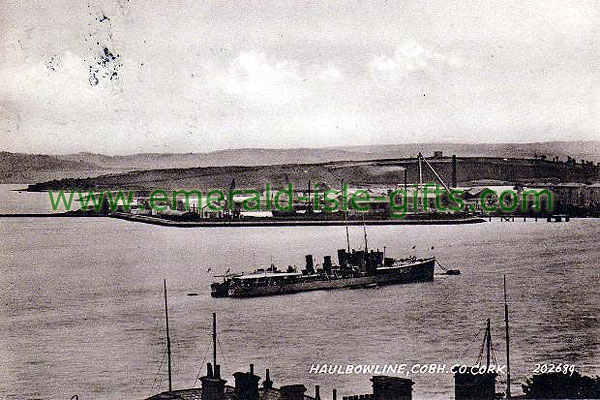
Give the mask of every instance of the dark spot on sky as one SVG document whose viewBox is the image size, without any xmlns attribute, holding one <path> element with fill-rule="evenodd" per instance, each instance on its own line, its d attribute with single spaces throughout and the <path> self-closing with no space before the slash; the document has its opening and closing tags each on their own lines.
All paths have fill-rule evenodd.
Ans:
<svg viewBox="0 0 600 400">
<path fill-rule="evenodd" d="M 59 62 L 59 60 L 58 56 L 54 55 L 51 58 L 45 62 L 46 66 L 49 70 L 54 72 L 57 70 Z"/>
<path fill-rule="evenodd" d="M 118 80 L 118 70 L 122 67 L 122 63 L 116 60 L 121 57 L 119 54 L 115 55 L 108 47 L 104 46 L 99 56 L 96 60 L 95 67 L 89 65 L 90 73 L 90 84 L 95 86 L 103 79 L 114 80 Z"/>
<path fill-rule="evenodd" d="M 116 52 L 113 48 L 113 39 L 112 26 L 113 20 L 100 10 L 93 11 L 91 3 L 86 4 L 90 10 L 90 16 L 93 15 L 88 24 L 88 36 L 93 39 L 85 40 L 88 44 L 88 49 L 93 58 L 87 57 L 89 70 L 89 81 L 90 85 L 95 86 L 103 82 L 117 80 L 119 79 L 120 69 L 123 65 L 121 61 L 121 55 Z M 123 0 L 115 0 L 122 9 L 124 4 Z"/>
<path fill-rule="evenodd" d="M 90 85 L 94 86 L 98 85 L 99 81 L 94 72 L 90 72 L 89 81 Z"/>
</svg>

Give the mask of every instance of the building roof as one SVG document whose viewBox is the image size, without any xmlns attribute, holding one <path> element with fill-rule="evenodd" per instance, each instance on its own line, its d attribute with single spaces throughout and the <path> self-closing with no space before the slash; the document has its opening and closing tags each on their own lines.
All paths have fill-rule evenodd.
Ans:
<svg viewBox="0 0 600 400">
<path fill-rule="evenodd" d="M 191 389 L 187 389 L 170 391 L 160 393 L 149 398 L 146 400 L 201 400 L 202 388 L 193 388 Z M 232 398 L 232 394 L 231 396 L 225 398 Z"/>
<path fill-rule="evenodd" d="M 158 211 L 156 212 L 161 215 L 176 216 L 182 216 L 195 215 L 195 213 L 191 211 L 185 211 L 169 209 Z"/>
<path fill-rule="evenodd" d="M 221 204 L 218 202 L 212 202 L 202 205 L 201 209 L 204 211 L 205 210 L 211 211 L 218 212 L 224 211 L 225 206 Z"/>
<path fill-rule="evenodd" d="M 148 400 L 202 400 L 202 388 L 192 388 L 190 389 L 186 389 L 163 392 L 146 399 Z M 281 400 L 281 394 L 279 389 L 272 388 L 272 389 L 259 388 L 259 400 Z M 230 386 L 225 386 L 224 400 L 233 400 L 234 387 Z M 304 400 L 315 400 L 315 398 L 310 396 L 304 395 Z"/>
</svg>

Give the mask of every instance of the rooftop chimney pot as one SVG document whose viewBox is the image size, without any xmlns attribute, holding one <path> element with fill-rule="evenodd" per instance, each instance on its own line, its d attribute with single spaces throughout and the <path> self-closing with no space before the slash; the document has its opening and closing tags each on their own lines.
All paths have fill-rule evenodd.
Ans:
<svg viewBox="0 0 600 400">
<path fill-rule="evenodd" d="M 219 378 L 219 366 L 217 365 L 213 374 L 213 366 L 211 363 L 207 363 L 207 376 L 202 377 L 200 378 L 202 390 L 202 400 L 225 400 L 224 391 L 226 381 Z"/>
<path fill-rule="evenodd" d="M 299 384 L 297 385 L 290 385 L 282 386 L 280 389 L 281 396 L 281 400 L 303 400 L 306 389 L 303 385 Z"/>
<path fill-rule="evenodd" d="M 273 383 L 270 379 L 270 371 L 267 367 L 265 376 L 266 375 L 265 379 L 262 384 L 264 389 L 272 389 L 273 387 Z"/>
</svg>

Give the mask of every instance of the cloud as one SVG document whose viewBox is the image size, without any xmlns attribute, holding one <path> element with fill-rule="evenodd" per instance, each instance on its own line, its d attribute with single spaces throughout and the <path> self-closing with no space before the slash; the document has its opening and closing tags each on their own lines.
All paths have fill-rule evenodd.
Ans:
<svg viewBox="0 0 600 400">
<path fill-rule="evenodd" d="M 458 56 L 452 55 L 445 55 L 427 48 L 413 40 L 406 40 L 396 48 L 392 56 L 382 55 L 371 61 L 369 65 L 369 70 L 373 78 L 379 78 L 396 80 L 404 78 L 416 72 L 433 72 L 447 68 L 458 68 L 464 63 Z"/>
<path fill-rule="evenodd" d="M 297 62 L 285 60 L 273 61 L 264 53 L 253 51 L 242 51 L 239 55 L 229 62 L 226 73 L 218 75 L 216 79 L 219 85 L 226 93 L 255 101 L 278 104 L 305 99 L 312 96 L 317 96 L 322 84 L 334 83 L 340 80 L 343 75 L 339 68 L 331 64 L 326 65 L 303 65 Z"/>
<path fill-rule="evenodd" d="M 228 73 L 225 76 L 218 79 L 219 83 L 226 92 L 237 95 L 242 95 L 252 97 L 257 100 L 274 101 L 283 101 L 292 98 L 298 93 L 299 85 L 302 80 L 295 69 L 290 63 L 283 61 L 273 63 L 268 61 L 265 54 L 253 51 L 242 52 L 229 63 Z"/>
<path fill-rule="evenodd" d="M 342 76 L 342 72 L 336 67 L 332 65 L 328 65 L 328 67 L 317 74 L 317 78 L 321 80 L 331 82 L 339 80 Z"/>
<path fill-rule="evenodd" d="M 435 140 L 482 141 L 541 140 L 557 136 L 598 138 L 599 120 L 598 73 L 599 18 L 597 1 L 581 0 L 576 4 L 554 0 L 491 2 L 351 2 L 342 8 L 323 1 L 304 8 L 293 2 L 270 2 L 260 7 L 224 1 L 214 8 L 210 3 L 184 0 L 179 6 L 158 10 L 148 2 L 121 10 L 114 1 L 99 0 L 93 7 L 84 2 L 57 1 L 53 2 L 8 2 L 1 13 L 0 66 L 0 147 L 17 151 L 46 152 L 97 151 L 122 154 L 137 151 L 191 151 L 241 147 L 382 143 Z M 122 61 L 118 78 L 89 85 L 89 66 L 102 61 L 105 47 Z"/>
</svg>

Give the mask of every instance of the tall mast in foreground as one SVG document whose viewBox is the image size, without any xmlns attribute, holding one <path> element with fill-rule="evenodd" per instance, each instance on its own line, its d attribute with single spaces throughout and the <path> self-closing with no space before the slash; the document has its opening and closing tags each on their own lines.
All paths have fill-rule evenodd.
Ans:
<svg viewBox="0 0 600 400">
<path fill-rule="evenodd" d="M 168 311 L 167 290 L 166 283 L 166 279 L 163 280 L 164 292 L 165 311 L 166 331 L 167 350 L 168 362 L 168 381 L 169 391 L 172 391 L 172 380 L 171 357 L 171 350 L 170 341 L 169 326 Z"/>
<path fill-rule="evenodd" d="M 216 351 L 217 345 L 217 341 L 216 320 L 216 313 L 214 312 L 212 313 L 213 319 L 213 331 L 212 335 L 213 341 L 213 364 L 216 369 L 217 363 L 217 349 Z"/>
<path fill-rule="evenodd" d="M 486 367 L 489 372 L 490 361 L 491 355 L 491 333 L 490 318 L 488 318 L 486 324 L 486 332 L 485 336 L 486 346 Z"/>
<path fill-rule="evenodd" d="M 507 301 L 506 282 L 506 275 L 504 275 L 504 297 L 505 313 L 506 349 L 507 374 L 507 380 L 506 397 L 511 399 L 510 375 L 510 352 L 509 347 L 510 343 L 509 334 L 509 318 Z"/>
</svg>

